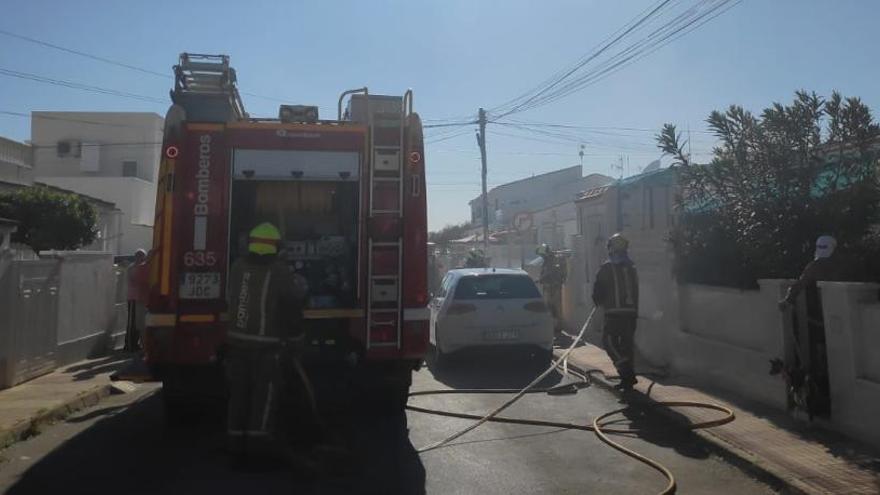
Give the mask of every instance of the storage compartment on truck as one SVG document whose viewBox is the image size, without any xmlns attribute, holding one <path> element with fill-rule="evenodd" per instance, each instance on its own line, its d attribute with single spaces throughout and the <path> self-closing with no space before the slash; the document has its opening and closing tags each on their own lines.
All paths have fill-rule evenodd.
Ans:
<svg viewBox="0 0 880 495">
<path fill-rule="evenodd" d="M 308 283 L 307 308 L 343 308 L 355 306 L 357 298 L 359 183 L 358 179 L 359 157 L 358 153 L 273 150 L 235 150 L 230 210 L 230 262 L 247 252 L 248 230 L 262 222 L 271 222 L 279 228 L 282 238 L 279 256 L 289 264 L 291 270 L 305 277 Z"/>
</svg>

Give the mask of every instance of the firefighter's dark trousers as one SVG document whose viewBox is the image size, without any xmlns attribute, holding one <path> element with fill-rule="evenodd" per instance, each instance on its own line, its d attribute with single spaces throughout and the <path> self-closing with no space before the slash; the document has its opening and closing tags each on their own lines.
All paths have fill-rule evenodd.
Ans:
<svg viewBox="0 0 880 495">
<path fill-rule="evenodd" d="M 276 346 L 258 347 L 250 347 L 230 345 L 226 358 L 227 376 L 229 391 L 227 435 L 229 440 L 229 446 L 233 453 L 243 455 L 270 455 L 275 447 L 275 425 L 278 401 L 281 390 L 279 367 L 279 350 Z"/>
<path fill-rule="evenodd" d="M 632 385 L 636 382 L 634 370 L 634 336 L 637 320 L 635 314 L 631 315 L 627 314 L 623 315 L 606 314 L 602 339 L 603 345 L 618 372 L 622 384 Z"/>
<path fill-rule="evenodd" d="M 125 351 L 135 351 L 140 349 L 140 332 L 138 322 L 139 303 L 135 300 L 130 299 L 127 306 L 128 310 L 124 348 Z"/>
<path fill-rule="evenodd" d="M 549 307 L 554 321 L 554 329 L 558 334 L 562 329 L 562 301 L 561 286 L 555 285 L 544 285 L 543 290 L 545 302 Z"/>
</svg>

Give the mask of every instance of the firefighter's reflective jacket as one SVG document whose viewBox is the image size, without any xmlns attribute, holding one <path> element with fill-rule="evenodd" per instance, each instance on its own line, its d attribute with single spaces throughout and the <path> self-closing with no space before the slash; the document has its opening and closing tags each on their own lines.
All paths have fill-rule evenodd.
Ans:
<svg viewBox="0 0 880 495">
<path fill-rule="evenodd" d="M 296 337 L 301 328 L 302 301 L 305 295 L 305 289 L 296 276 L 291 273 L 288 266 L 276 261 L 274 256 L 249 255 L 238 258 L 231 267 L 228 297 L 229 307 L 229 316 L 228 337 L 231 344 L 244 344 L 265 345 L 278 344 L 287 339 Z"/>
<path fill-rule="evenodd" d="M 543 285 L 550 287 L 560 287 L 565 283 L 567 274 L 567 264 L 564 257 L 555 255 L 544 255 L 539 282 Z"/>
<path fill-rule="evenodd" d="M 595 304 L 604 308 L 606 314 L 637 315 L 639 294 L 638 289 L 638 280 L 636 268 L 631 262 L 614 263 L 607 261 L 600 267 L 594 283 L 592 297 Z"/>
</svg>

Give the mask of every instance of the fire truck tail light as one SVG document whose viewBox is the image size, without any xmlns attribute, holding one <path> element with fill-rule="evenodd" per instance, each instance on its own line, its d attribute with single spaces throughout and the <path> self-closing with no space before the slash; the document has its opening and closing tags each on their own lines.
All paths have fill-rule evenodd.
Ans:
<svg viewBox="0 0 880 495">
<path fill-rule="evenodd" d="M 370 323 L 370 338 L 371 342 L 391 342 L 396 341 L 398 330 L 398 313 L 374 313 L 371 318 Z"/>
<path fill-rule="evenodd" d="M 396 340 L 396 329 L 393 327 L 375 327 L 371 329 L 371 342 L 392 342 Z"/>
<path fill-rule="evenodd" d="M 420 306 L 423 305 L 427 305 L 429 301 L 429 296 L 427 286 L 419 286 L 415 292 L 414 297 L 415 295 L 415 303 Z"/>
</svg>

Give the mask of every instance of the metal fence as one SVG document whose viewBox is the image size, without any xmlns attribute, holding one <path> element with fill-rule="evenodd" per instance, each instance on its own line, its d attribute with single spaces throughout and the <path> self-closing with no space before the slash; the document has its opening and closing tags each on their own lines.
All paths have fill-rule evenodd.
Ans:
<svg viewBox="0 0 880 495">
<path fill-rule="evenodd" d="M 119 332 L 118 287 L 124 278 L 116 274 L 110 253 L 55 253 L 38 260 L 8 261 L 0 273 L 0 388 L 6 388 L 49 372 L 60 366 L 86 358 L 102 354 L 113 347 L 113 336 Z M 123 304 L 122 326 L 125 321 Z"/>
</svg>

